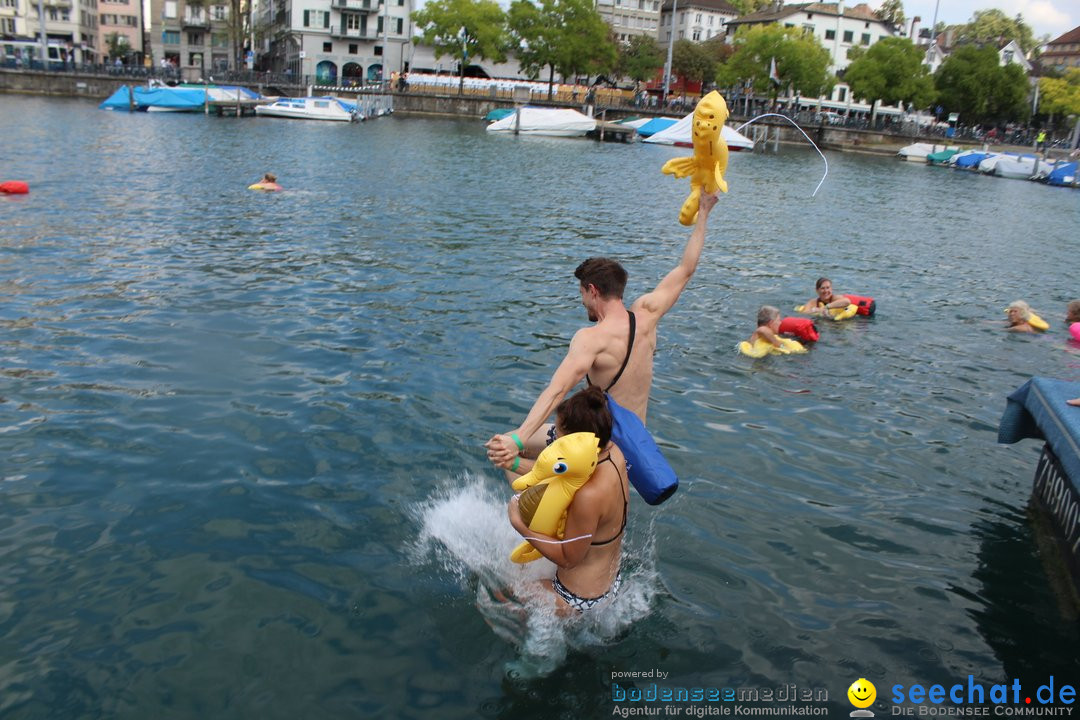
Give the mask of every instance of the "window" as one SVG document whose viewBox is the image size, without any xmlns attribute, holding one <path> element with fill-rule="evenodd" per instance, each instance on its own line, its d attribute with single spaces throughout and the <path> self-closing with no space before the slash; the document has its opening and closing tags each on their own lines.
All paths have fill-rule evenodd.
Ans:
<svg viewBox="0 0 1080 720">
<path fill-rule="evenodd" d="M 2 18 L 0 21 L 0 29 L 6 34 L 15 34 L 15 22 L 13 18 Z"/>
<path fill-rule="evenodd" d="M 190 46 L 201 46 L 203 43 L 203 37 L 201 33 L 193 32 L 187 33 L 187 44 Z"/>
<path fill-rule="evenodd" d="M 645 8 L 645 0 L 638 0 L 638 9 L 640 10 L 644 10 Z"/>
<path fill-rule="evenodd" d="M 333 46 L 332 42 L 324 42 L 322 45 L 323 52 L 329 53 L 333 51 Z"/>
<path fill-rule="evenodd" d="M 695 24 L 700 24 L 702 21 L 702 15 L 701 13 L 697 13 L 695 17 Z"/>
<path fill-rule="evenodd" d="M 177 18 L 177 4 L 176 0 L 165 0 L 163 15 L 165 19 L 173 19 Z"/>
<path fill-rule="evenodd" d="M 358 44 L 348 44 L 348 53 L 352 55 L 358 55 Z"/>
<path fill-rule="evenodd" d="M 814 25 L 805 23 L 802 26 L 804 33 L 812 34 L 814 30 Z"/>
<path fill-rule="evenodd" d="M 304 27 L 318 27 L 329 28 L 330 13 L 326 11 L 304 10 Z"/>
<path fill-rule="evenodd" d="M 377 18 L 377 29 L 376 34 L 381 36 L 383 33 L 383 24 L 384 20 L 382 15 Z"/>
<path fill-rule="evenodd" d="M 400 36 L 403 34 L 403 18 L 396 18 L 396 34 Z"/>
<path fill-rule="evenodd" d="M 1005 64 L 1011 64 L 1013 61 L 1013 55 L 1014 55 L 1012 51 L 1006 51 L 1003 56 Z"/>
<path fill-rule="evenodd" d="M 229 38 L 227 33 L 219 32 L 211 35 L 211 44 L 213 48 L 220 49 L 225 49 L 229 48 Z"/>
<path fill-rule="evenodd" d="M 163 31 L 162 36 L 163 45 L 180 45 L 180 35 L 179 31 Z"/>
<path fill-rule="evenodd" d="M 221 21 L 225 20 L 227 16 L 227 10 L 225 6 L 213 6 L 212 13 L 213 19 Z"/>
<path fill-rule="evenodd" d="M 715 17 L 711 15 L 709 16 L 708 17 L 708 24 L 709 26 L 713 26 Z"/>
<path fill-rule="evenodd" d="M 692 34 L 692 40 L 697 43 L 701 39 L 699 30 L 694 30 Z"/>
<path fill-rule="evenodd" d="M 871 35 L 868 33 L 863 33 L 861 36 L 861 45 L 866 46 L 870 44 L 871 39 Z"/>
<path fill-rule="evenodd" d="M 345 15 L 345 26 L 347 30 L 354 30 L 358 31 L 361 30 L 361 15 L 350 13 Z"/>
<path fill-rule="evenodd" d="M 838 102 L 844 102 L 846 98 L 846 88 L 840 87 L 838 90 Z"/>
<path fill-rule="evenodd" d="M 843 32 L 843 42 L 848 43 L 853 42 L 853 31 L 848 30 Z"/>
<path fill-rule="evenodd" d="M 383 50 L 382 46 L 375 46 L 374 49 L 374 55 L 377 56 L 382 56 L 383 52 Z"/>
<path fill-rule="evenodd" d="M 836 34 L 835 30 L 829 29 L 825 31 L 825 40 L 835 40 Z"/>
</svg>

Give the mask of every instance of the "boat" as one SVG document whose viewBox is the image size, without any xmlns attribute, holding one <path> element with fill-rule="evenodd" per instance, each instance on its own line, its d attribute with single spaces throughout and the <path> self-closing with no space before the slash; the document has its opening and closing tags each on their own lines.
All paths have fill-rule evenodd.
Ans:
<svg viewBox="0 0 1080 720">
<path fill-rule="evenodd" d="M 1069 187 L 1076 187 L 1080 186 L 1080 180 L 1078 180 L 1078 167 L 1080 163 L 1076 162 L 1059 162 L 1053 169 L 1046 178 L 1046 182 L 1051 185 Z"/>
<path fill-rule="evenodd" d="M 679 118 L 663 117 L 654 117 L 656 118 L 645 119 L 645 121 L 637 125 L 636 129 L 639 135 L 643 138 L 647 138 L 670 128 L 679 122 Z"/>
<path fill-rule="evenodd" d="M 897 153 L 898 158 L 909 162 L 926 163 L 929 155 L 936 152 L 948 150 L 959 150 L 957 146 L 948 147 L 940 145 L 925 143 L 914 143 L 900 149 Z"/>
<path fill-rule="evenodd" d="M 514 113 L 514 108 L 494 108 L 485 116 L 484 120 L 489 123 L 502 119 Z"/>
<path fill-rule="evenodd" d="M 956 169 L 975 171 L 979 168 L 980 163 L 993 154 L 979 151 L 969 151 L 961 154 L 954 157 L 951 163 Z"/>
<path fill-rule="evenodd" d="M 492 123 L 486 127 L 486 132 L 565 137 L 580 137 L 596 128 L 596 120 L 573 109 L 543 108 L 525 106 L 517 109 L 514 113 Z"/>
<path fill-rule="evenodd" d="M 693 114 L 691 113 L 678 121 L 644 139 L 646 143 L 666 144 L 687 147 L 693 147 L 691 134 L 692 128 Z M 753 141 L 725 124 L 721 129 L 722 135 L 730 151 L 752 150 L 754 146 Z M 638 132 L 642 132 L 639 127 Z"/>
<path fill-rule="evenodd" d="M 290 98 L 282 97 L 269 104 L 256 107 L 255 111 L 256 115 L 261 116 L 347 122 L 364 118 L 359 112 L 356 105 L 331 96 L 315 97 L 309 97 Z"/>
<path fill-rule="evenodd" d="M 128 110 L 155 112 L 193 112 L 202 111 L 208 102 L 232 102 L 258 100 L 261 96 L 254 91 L 238 86 L 192 85 L 165 86 L 159 84 L 146 87 L 138 86 L 133 87 L 123 86 L 119 88 L 108 98 L 99 105 L 100 109 Z"/>
<path fill-rule="evenodd" d="M 960 151 L 957 149 L 950 149 L 931 153 L 926 158 L 927 164 L 938 166 L 945 166 L 950 165 L 952 160 Z"/>
<path fill-rule="evenodd" d="M 996 163 L 993 172 L 995 176 L 1011 179 L 1030 179 L 1035 176 L 1038 169 L 1037 165 L 1044 166 L 1049 162 L 1032 155 L 1024 155 L 1016 158 L 1005 158 Z"/>
<path fill-rule="evenodd" d="M 977 167 L 978 171 L 985 174 L 993 174 L 998 163 L 1004 160 L 1016 160 L 1022 156 L 1016 153 L 1003 152 L 1003 153 L 992 154 L 982 160 Z"/>
</svg>

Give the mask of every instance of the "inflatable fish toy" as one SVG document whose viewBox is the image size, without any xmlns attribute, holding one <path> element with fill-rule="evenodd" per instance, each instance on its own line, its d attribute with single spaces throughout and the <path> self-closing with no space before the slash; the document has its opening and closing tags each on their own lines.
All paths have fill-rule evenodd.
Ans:
<svg viewBox="0 0 1080 720">
<path fill-rule="evenodd" d="M 567 510 L 575 494 L 591 477 L 596 467 L 600 450 L 598 437 L 592 433 L 580 432 L 559 437 L 539 454 L 531 471 L 512 482 L 513 489 L 520 492 L 519 508 L 523 521 L 534 532 L 563 539 Z M 543 556 L 526 540 L 512 551 L 510 558 L 514 563 L 528 563 Z"/>
<path fill-rule="evenodd" d="M 677 178 L 691 177 L 691 192 L 680 209 L 679 222 L 687 226 L 695 224 L 701 192 L 712 194 L 719 190 L 727 193 L 728 187 L 723 175 L 726 171 L 728 163 L 728 147 L 720 132 L 729 114 L 724 98 L 716 91 L 711 91 L 700 100 L 694 111 L 692 125 L 692 140 L 694 153 L 692 157 L 671 159 L 662 166 L 662 173 L 673 175 Z"/>
<path fill-rule="evenodd" d="M 776 346 L 764 338 L 757 338 L 752 344 L 747 341 L 743 341 L 738 344 L 738 348 L 741 353 L 753 358 L 761 358 L 771 354 L 794 354 L 805 353 L 806 349 L 802 344 L 795 340 L 787 338 L 780 338 L 781 346 Z"/>
</svg>

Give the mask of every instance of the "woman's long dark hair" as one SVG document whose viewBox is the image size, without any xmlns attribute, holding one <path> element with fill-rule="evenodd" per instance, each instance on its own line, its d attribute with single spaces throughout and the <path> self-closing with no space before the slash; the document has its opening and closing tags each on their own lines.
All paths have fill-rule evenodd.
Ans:
<svg viewBox="0 0 1080 720">
<path fill-rule="evenodd" d="M 605 392 L 598 386 L 591 385 L 563 400 L 556 409 L 558 424 L 565 433 L 590 432 L 598 437 L 601 449 L 606 446 L 611 438 L 613 420 L 607 404 Z"/>
</svg>

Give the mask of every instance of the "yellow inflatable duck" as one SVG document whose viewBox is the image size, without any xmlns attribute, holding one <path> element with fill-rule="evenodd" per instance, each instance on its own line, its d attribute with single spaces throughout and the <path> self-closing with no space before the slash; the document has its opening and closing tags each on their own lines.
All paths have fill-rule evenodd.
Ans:
<svg viewBox="0 0 1080 720">
<path fill-rule="evenodd" d="M 684 225 L 693 225 L 696 220 L 701 192 L 716 193 L 718 189 L 726 193 L 729 188 L 723 176 L 728 164 L 728 147 L 720 132 L 729 114 L 724 98 L 716 91 L 711 91 L 700 100 L 694 112 L 692 124 L 692 138 L 694 153 L 692 157 L 671 159 L 664 164 L 661 172 L 680 178 L 691 176 L 691 193 L 680 208 L 679 222 Z"/>
<path fill-rule="evenodd" d="M 854 304 L 850 304 L 844 307 L 840 307 L 830 308 L 824 316 L 837 321 L 849 319 L 855 316 L 858 312 L 858 306 Z M 816 307 L 811 305 L 804 306 L 795 306 L 794 311 L 810 314 L 815 314 Z"/>
<path fill-rule="evenodd" d="M 589 480 L 596 466 L 600 450 L 598 437 L 592 433 L 580 432 L 560 437 L 540 453 L 531 471 L 513 482 L 513 489 L 522 493 L 519 499 L 519 508 L 523 520 L 532 531 L 563 539 L 567 510 L 576 492 Z M 526 540 L 512 551 L 510 558 L 514 563 L 528 563 L 543 556 Z"/>
<path fill-rule="evenodd" d="M 757 358 L 761 358 L 771 354 L 794 354 L 805 353 L 807 350 L 802 344 L 795 340 L 787 338 L 781 338 L 782 347 L 777 347 L 767 340 L 759 337 L 752 344 L 746 341 L 739 342 L 738 348 L 741 353 L 750 357 Z"/>
</svg>

